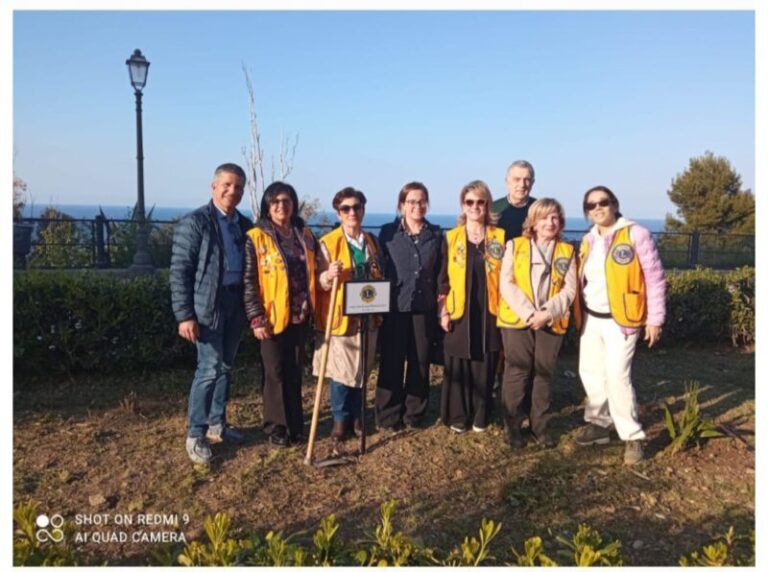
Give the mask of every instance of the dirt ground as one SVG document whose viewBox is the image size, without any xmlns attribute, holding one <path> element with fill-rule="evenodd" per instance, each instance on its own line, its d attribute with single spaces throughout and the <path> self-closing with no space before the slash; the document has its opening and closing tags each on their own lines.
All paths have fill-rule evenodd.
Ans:
<svg viewBox="0 0 768 572">
<path fill-rule="evenodd" d="M 392 435 L 375 432 L 370 410 L 367 454 L 353 464 L 320 469 L 304 465 L 304 447 L 273 448 L 262 433 L 258 366 L 247 363 L 237 370 L 229 408 L 229 422 L 244 429 L 248 439 L 243 446 L 216 445 L 210 471 L 194 470 L 184 451 L 187 391 L 193 371 L 186 369 L 110 377 L 91 375 L 32 382 L 16 379 L 14 387 L 14 504 L 32 499 L 41 502 L 40 512 L 61 514 L 79 532 L 182 531 L 187 541 L 203 536 L 203 517 L 223 510 L 231 516 L 235 537 L 254 531 L 313 532 L 322 517 L 334 512 L 340 521 L 342 538 L 355 539 L 376 526 L 382 501 L 399 500 L 395 526 L 435 548 L 448 549 L 476 531 L 484 517 L 504 525 L 490 548 L 497 564 L 513 561 L 510 547 L 520 549 L 525 538 L 540 534 L 547 545 L 552 534 L 573 533 L 582 522 L 621 542 L 626 563 L 634 565 L 677 565 L 680 556 L 696 550 L 732 525 L 742 534 L 755 527 L 754 388 L 754 353 L 725 347 L 640 351 L 635 362 L 635 385 L 648 438 L 647 461 L 630 469 L 622 464 L 623 445 L 614 437 L 610 446 L 582 448 L 573 442 L 583 417 L 583 391 L 576 375 L 576 355 L 562 354 L 555 385 L 553 429 L 559 440 L 556 449 L 544 450 L 531 443 L 519 453 L 508 449 L 498 420 L 484 433 L 453 434 L 438 421 L 441 368 L 433 365 L 431 405 L 425 428 Z M 733 429 L 741 438 L 721 438 L 672 456 L 661 453 L 669 441 L 663 419 L 662 402 L 679 414 L 686 381 L 699 381 L 703 414 Z M 145 541 L 84 541 L 77 548 L 89 561 L 122 564 L 153 564 L 150 552 L 159 546 Z M 328 456 L 330 422 L 326 392 L 316 458 Z M 306 419 L 310 417 L 315 383 L 306 381 L 304 393 Z M 160 515 L 167 521 L 157 524 L 137 524 L 139 514 Z M 371 380 L 367 403 L 372 404 L 375 373 Z M 106 514 L 101 524 L 83 519 Z"/>
</svg>

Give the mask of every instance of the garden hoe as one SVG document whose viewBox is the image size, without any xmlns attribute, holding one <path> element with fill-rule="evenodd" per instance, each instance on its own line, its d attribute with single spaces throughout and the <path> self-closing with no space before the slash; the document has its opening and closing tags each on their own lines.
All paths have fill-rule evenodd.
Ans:
<svg viewBox="0 0 768 572">
<path fill-rule="evenodd" d="M 345 464 L 354 462 L 354 459 L 344 456 L 340 456 L 340 451 L 334 447 L 333 456 L 323 460 L 317 461 L 313 460 L 313 453 L 322 396 L 323 383 L 328 359 L 331 338 L 332 320 L 336 301 L 338 282 L 338 277 L 334 277 L 331 289 L 331 293 L 329 309 L 326 324 L 318 374 L 317 386 L 314 404 L 306 455 L 304 462 L 305 465 L 311 465 L 315 467 L 325 467 Z"/>
</svg>

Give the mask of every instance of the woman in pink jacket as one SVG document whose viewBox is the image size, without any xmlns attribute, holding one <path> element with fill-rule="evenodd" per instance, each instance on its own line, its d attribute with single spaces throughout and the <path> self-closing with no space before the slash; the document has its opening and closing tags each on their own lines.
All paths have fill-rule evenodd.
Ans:
<svg viewBox="0 0 768 572">
<path fill-rule="evenodd" d="M 585 420 L 588 424 L 575 440 L 580 445 L 605 444 L 610 441 L 610 429 L 613 424 L 620 439 L 625 442 L 624 463 L 633 464 L 643 460 L 642 440 L 646 437 L 637 415 L 637 402 L 631 380 L 631 366 L 639 334 L 644 330 L 644 338 L 650 348 L 659 341 L 665 317 L 665 299 L 666 283 L 660 258 L 651 233 L 645 228 L 623 217 L 619 210 L 619 201 L 611 190 L 601 185 L 586 191 L 583 203 L 584 214 L 594 225 L 581 242 L 579 272 L 580 294 L 582 326 L 580 343 L 579 372 L 587 397 Z"/>
</svg>

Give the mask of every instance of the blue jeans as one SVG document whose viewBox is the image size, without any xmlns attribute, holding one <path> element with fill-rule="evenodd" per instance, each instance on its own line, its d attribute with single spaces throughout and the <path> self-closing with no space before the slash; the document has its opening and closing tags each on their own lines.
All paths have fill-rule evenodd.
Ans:
<svg viewBox="0 0 768 572">
<path fill-rule="evenodd" d="M 362 404 L 362 388 L 355 388 L 347 386 L 334 380 L 330 380 L 330 394 L 331 410 L 334 421 L 342 422 L 351 419 L 356 419 L 360 417 Z"/>
<path fill-rule="evenodd" d="M 231 291 L 225 288 L 219 288 L 219 322 L 215 329 L 203 325 L 199 325 L 199 338 L 197 342 L 197 367 L 190 391 L 188 410 L 188 437 L 200 437 L 205 435 L 209 426 L 226 423 L 225 409 L 228 401 L 232 367 L 237 353 L 245 320 L 242 295 L 242 290 Z"/>
</svg>

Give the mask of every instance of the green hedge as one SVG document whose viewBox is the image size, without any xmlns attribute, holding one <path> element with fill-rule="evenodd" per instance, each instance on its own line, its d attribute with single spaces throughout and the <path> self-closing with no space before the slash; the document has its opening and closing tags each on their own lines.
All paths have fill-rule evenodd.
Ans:
<svg viewBox="0 0 768 572">
<path fill-rule="evenodd" d="M 43 375 L 54 372 L 137 370 L 153 367 L 194 363 L 194 347 L 177 336 L 175 321 L 171 311 L 167 271 L 149 277 L 121 278 L 109 273 L 88 271 L 50 272 L 28 271 L 16 273 L 14 283 L 14 372 L 19 375 Z M 735 344 L 753 343 L 755 330 L 754 293 L 755 272 L 753 268 L 743 268 L 728 272 L 718 272 L 706 269 L 670 273 L 664 344 L 686 341 L 729 341 Z M 254 355 L 258 346 L 246 338 L 241 346 L 241 356 Z M 566 341 L 568 345 L 576 343 L 576 336 L 570 331 Z"/>
</svg>

